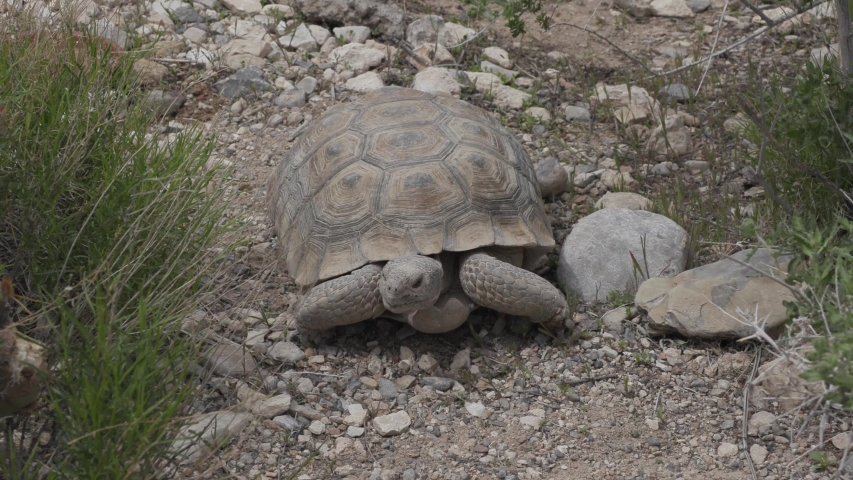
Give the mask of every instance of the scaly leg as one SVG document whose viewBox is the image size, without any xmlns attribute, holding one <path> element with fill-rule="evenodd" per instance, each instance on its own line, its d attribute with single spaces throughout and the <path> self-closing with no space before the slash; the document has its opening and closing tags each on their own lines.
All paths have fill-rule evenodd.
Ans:
<svg viewBox="0 0 853 480">
<path fill-rule="evenodd" d="M 461 284 L 466 294 L 477 304 L 496 311 L 508 314 L 527 317 L 534 323 L 541 323 L 553 328 L 562 328 L 569 314 L 569 309 L 564 296 L 559 290 L 543 278 L 531 272 L 515 266 L 482 252 L 474 252 L 463 256 L 460 271 Z"/>
<path fill-rule="evenodd" d="M 296 324 L 300 333 L 311 334 L 336 327 L 379 317 L 385 311 L 379 289 L 379 281 L 382 267 L 373 264 L 369 264 L 347 275 L 330 280 L 313 287 L 297 305 L 295 311 Z"/>
</svg>

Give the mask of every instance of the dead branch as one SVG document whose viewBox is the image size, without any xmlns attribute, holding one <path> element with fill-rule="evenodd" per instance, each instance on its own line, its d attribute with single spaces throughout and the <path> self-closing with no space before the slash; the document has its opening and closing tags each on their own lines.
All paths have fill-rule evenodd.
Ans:
<svg viewBox="0 0 853 480">
<path fill-rule="evenodd" d="M 758 15 L 768 26 L 772 25 L 776 22 L 770 18 L 761 10 L 757 7 L 752 4 L 747 0 L 740 0 L 741 3 L 748 8 Z"/>
<path fill-rule="evenodd" d="M 643 79 L 643 81 L 669 75 L 680 72 L 697 65 L 701 64 L 719 56 L 723 55 L 745 44 L 770 30 L 772 28 L 802 13 L 829 1 L 830 0 L 817 0 L 819 1 L 802 6 L 777 20 L 770 25 L 762 27 L 738 41 L 722 50 L 714 52 L 702 59 L 662 73 L 652 75 Z"/>
<path fill-rule="evenodd" d="M 714 41 L 711 47 L 712 54 L 716 49 L 722 29 L 722 25 L 727 9 L 730 0 L 726 0 L 718 20 L 717 25 Z M 694 95 L 698 95 L 700 91 L 705 78 L 707 74 L 710 69 L 712 62 L 712 58 L 709 58 L 708 62 L 705 67 L 703 74 L 697 87 Z"/>
</svg>

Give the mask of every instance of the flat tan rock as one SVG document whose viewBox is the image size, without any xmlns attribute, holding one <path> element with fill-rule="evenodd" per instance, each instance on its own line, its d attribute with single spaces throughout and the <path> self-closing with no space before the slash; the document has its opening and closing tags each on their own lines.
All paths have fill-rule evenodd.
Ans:
<svg viewBox="0 0 853 480">
<path fill-rule="evenodd" d="M 795 300 L 789 290 L 770 279 L 757 274 L 754 270 L 728 259 L 716 262 L 686 271 L 672 278 L 652 278 L 642 283 L 635 297 L 636 305 L 648 312 L 650 333 L 661 334 L 676 332 L 692 338 L 741 338 L 751 335 L 755 330 L 740 317 L 739 310 L 751 317 L 757 313 L 760 320 L 766 318 L 765 328 L 771 332 L 785 323 L 786 309 L 782 302 Z M 777 277 L 783 277 L 787 267 L 787 259 L 782 259 L 777 263 L 769 249 L 760 249 L 750 258 L 751 250 L 745 250 L 732 256 L 765 272 L 773 271 Z"/>
<path fill-rule="evenodd" d="M 168 68 L 165 66 L 157 62 L 145 59 L 139 59 L 133 63 L 133 71 L 139 75 L 139 79 L 142 84 L 147 85 L 159 84 L 163 81 L 168 73 Z"/>
</svg>

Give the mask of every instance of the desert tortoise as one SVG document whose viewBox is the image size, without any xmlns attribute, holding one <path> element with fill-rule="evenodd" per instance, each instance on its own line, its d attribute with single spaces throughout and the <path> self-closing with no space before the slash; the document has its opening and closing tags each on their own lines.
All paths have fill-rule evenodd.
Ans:
<svg viewBox="0 0 853 480">
<path fill-rule="evenodd" d="M 297 284 L 309 289 L 293 311 L 300 332 L 311 333 L 382 316 L 406 322 L 421 332 L 438 333 L 457 329 L 478 305 L 559 328 L 570 312 L 564 296 L 555 286 L 527 269 L 555 245 L 530 158 L 512 134 L 480 109 L 452 97 L 389 86 L 328 110 L 300 136 L 269 180 L 270 213 L 288 271 Z"/>
</svg>

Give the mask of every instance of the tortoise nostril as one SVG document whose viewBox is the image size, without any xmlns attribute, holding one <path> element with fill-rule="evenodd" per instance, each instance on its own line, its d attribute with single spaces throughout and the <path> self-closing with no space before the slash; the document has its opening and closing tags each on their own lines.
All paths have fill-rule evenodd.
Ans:
<svg viewBox="0 0 853 480">
<path fill-rule="evenodd" d="M 413 289 L 414 288 L 419 288 L 422 284 L 423 277 L 422 279 L 422 277 L 418 277 L 412 284 Z"/>
</svg>

